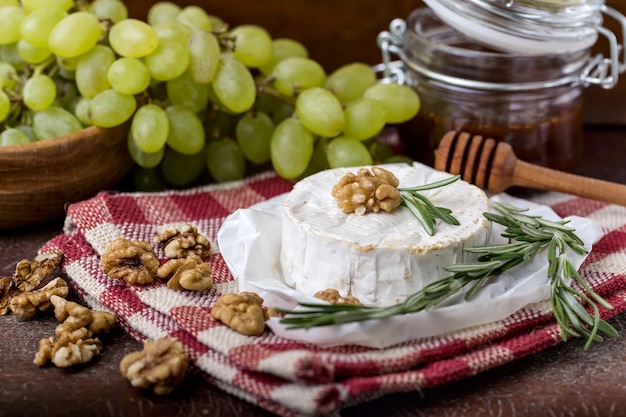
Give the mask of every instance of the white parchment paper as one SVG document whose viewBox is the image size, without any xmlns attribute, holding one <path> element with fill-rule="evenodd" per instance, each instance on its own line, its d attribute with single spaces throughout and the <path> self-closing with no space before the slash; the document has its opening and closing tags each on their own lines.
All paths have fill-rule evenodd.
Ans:
<svg viewBox="0 0 626 417">
<path fill-rule="evenodd" d="M 435 309 L 386 319 L 313 328 L 308 330 L 288 330 L 274 317 L 268 323 L 274 333 L 282 337 L 323 346 L 354 344 L 370 347 L 382 348 L 410 340 L 442 334 L 503 319 L 529 304 L 549 299 L 549 286 L 547 278 L 547 258 L 543 255 L 538 255 L 530 263 L 521 265 L 497 277 L 492 278 L 475 296 L 471 301 L 464 301 L 461 293 Z M 237 210 L 226 219 L 218 233 L 218 246 L 227 265 L 237 281 L 240 291 L 252 291 L 263 297 L 266 305 L 294 310 L 299 302 L 320 303 L 319 299 L 301 293 L 286 284 L 283 278 L 279 261 L 281 242 L 281 219 L 282 203 L 286 195 L 281 195 L 246 209 Z M 601 228 L 594 220 L 573 216 L 567 218 L 589 250 L 602 234 Z M 554 220 L 561 219 L 550 208 L 503 194 L 491 197 L 491 201 L 502 201 L 521 208 L 529 208 L 527 214 L 538 215 Z M 500 225 L 494 225 L 492 232 L 492 242 L 503 242 Z M 572 253 L 570 259 L 578 269 L 585 257 Z"/>
</svg>

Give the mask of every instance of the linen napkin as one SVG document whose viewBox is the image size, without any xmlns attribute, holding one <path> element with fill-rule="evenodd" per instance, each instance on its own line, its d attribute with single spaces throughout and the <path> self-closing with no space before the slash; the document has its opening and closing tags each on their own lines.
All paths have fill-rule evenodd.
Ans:
<svg viewBox="0 0 626 417">
<path fill-rule="evenodd" d="M 90 199 L 68 206 L 64 232 L 41 247 L 40 252 L 61 251 L 66 255 L 62 266 L 74 288 L 85 303 L 94 309 L 104 309 L 114 313 L 125 330 L 140 342 L 164 336 L 174 336 L 183 343 L 195 367 L 213 384 L 231 394 L 281 416 L 336 414 L 343 408 L 390 393 L 420 390 L 467 377 L 537 352 L 561 342 L 560 328 L 553 318 L 548 301 L 529 305 L 503 320 L 450 333 L 406 342 L 382 349 L 350 345 L 324 347 L 279 337 L 268 331 L 257 337 L 243 336 L 209 317 L 211 308 L 221 294 L 237 291 L 238 286 L 220 254 L 217 245 L 217 233 L 226 217 L 239 208 L 244 208 L 289 191 L 293 184 L 270 171 L 238 181 L 183 190 L 152 193 L 116 193 L 102 192 Z M 152 242 L 154 236 L 171 226 L 178 227 L 190 223 L 212 241 L 213 252 L 209 259 L 213 269 L 214 288 L 201 292 L 173 291 L 163 281 L 146 286 L 131 286 L 120 280 L 112 280 L 101 271 L 100 256 L 108 242 L 118 237 Z M 548 205 L 560 216 L 576 215 L 592 218 L 602 226 L 603 235 L 580 268 L 581 274 L 597 292 L 613 305 L 613 310 L 601 309 L 601 316 L 606 319 L 626 309 L 626 207 L 607 204 L 557 193 L 545 193 L 532 199 L 536 202 Z M 152 246 L 162 263 L 166 258 L 160 247 Z"/>
</svg>

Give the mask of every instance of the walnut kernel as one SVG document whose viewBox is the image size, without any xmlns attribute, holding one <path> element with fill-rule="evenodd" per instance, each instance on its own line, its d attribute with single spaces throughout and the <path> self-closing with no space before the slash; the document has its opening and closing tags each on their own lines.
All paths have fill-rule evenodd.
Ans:
<svg viewBox="0 0 626 417">
<path fill-rule="evenodd" d="M 171 259 L 157 269 L 157 275 L 162 279 L 167 279 L 167 286 L 172 289 L 179 290 L 182 288 L 190 290 L 199 291 L 210 289 L 213 285 L 212 272 L 210 264 L 206 263 L 198 255 L 190 255 L 185 258 L 175 259 Z"/>
<path fill-rule="evenodd" d="M 58 251 L 54 253 L 47 253 L 38 255 L 35 259 L 31 261 L 26 259 L 19 261 L 16 265 L 15 271 L 13 275 L 13 281 L 16 288 L 23 292 L 31 291 L 41 284 L 59 265 L 64 255 Z"/>
<path fill-rule="evenodd" d="M 267 311 L 262 307 L 263 299 L 257 294 L 250 292 L 243 292 L 238 294 L 225 294 L 219 297 L 211 311 L 211 316 L 234 330 L 245 335 L 252 336 L 262 334 L 265 329 L 265 322 L 268 318 Z"/>
<path fill-rule="evenodd" d="M 102 341 L 93 335 L 108 332 L 115 322 L 115 316 L 108 312 L 96 311 L 91 310 L 74 302 L 66 300 L 56 295 L 50 296 L 50 301 L 55 307 L 54 311 L 56 319 L 62 322 L 55 329 L 55 336 L 41 339 L 39 343 L 39 349 L 35 356 L 34 363 L 43 367 L 49 360 L 58 367 L 66 367 L 89 362 L 102 351 Z"/>
<path fill-rule="evenodd" d="M 52 337 L 41 339 L 39 343 L 39 350 L 36 355 L 34 361 L 36 365 L 43 366 L 50 360 L 56 367 L 69 367 L 75 365 L 87 363 L 100 353 L 102 348 L 102 342 L 97 338 L 92 338 L 87 328 L 82 328 L 70 333 L 64 333 L 58 338 Z"/>
<path fill-rule="evenodd" d="M 399 181 L 392 172 L 380 167 L 373 167 L 371 171 L 365 168 L 361 168 L 356 176 L 354 173 L 348 173 L 342 177 L 338 183 L 333 187 L 332 192 L 333 197 L 337 198 L 339 208 L 345 213 L 354 213 L 358 215 L 364 215 L 368 210 L 375 212 L 382 210 L 389 212 L 399 206 L 401 202 L 400 194 L 397 188 Z"/>
<path fill-rule="evenodd" d="M 152 388 L 153 392 L 158 395 L 168 394 L 176 388 L 183 380 L 189 365 L 189 362 L 181 342 L 172 338 L 162 338 L 154 340 L 145 343 L 142 351 L 132 352 L 123 357 L 120 363 L 120 370 L 123 376 L 129 380 L 132 386 L 143 388 Z"/>
<path fill-rule="evenodd" d="M 332 304 L 344 304 L 362 306 L 362 304 L 356 297 L 348 295 L 349 296 L 341 296 L 338 290 L 331 288 L 315 293 L 314 297 L 324 300 Z"/>
<path fill-rule="evenodd" d="M 10 302 L 10 308 L 14 315 L 20 318 L 28 320 L 34 317 L 38 310 L 45 311 L 49 309 L 51 305 L 50 297 L 55 296 L 65 298 L 69 292 L 68 284 L 61 278 L 57 277 L 41 288 L 37 290 L 29 292 L 24 292 L 13 296 Z"/>
<path fill-rule="evenodd" d="M 0 278 L 0 316 L 5 315 L 10 311 L 10 302 L 14 295 L 18 294 L 20 292 L 13 285 L 12 279 L 8 277 Z"/>
<path fill-rule="evenodd" d="M 122 279 L 129 284 L 134 285 L 134 284 L 143 285 L 153 283 L 156 273 L 159 266 L 159 262 L 148 242 L 118 238 L 109 243 L 101 257 L 102 266 L 103 272 L 113 279 Z"/>
<path fill-rule="evenodd" d="M 190 255 L 196 255 L 205 260 L 209 256 L 211 246 L 208 238 L 198 232 L 197 228 L 189 224 L 182 226 L 179 230 L 173 227 L 169 228 L 154 237 L 154 242 L 163 245 L 165 254 L 169 259 L 184 258 Z"/>
</svg>

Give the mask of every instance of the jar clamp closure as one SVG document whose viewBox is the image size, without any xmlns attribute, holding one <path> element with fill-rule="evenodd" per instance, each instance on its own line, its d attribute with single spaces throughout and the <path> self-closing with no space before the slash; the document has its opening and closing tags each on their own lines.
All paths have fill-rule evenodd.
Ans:
<svg viewBox="0 0 626 417">
<path fill-rule="evenodd" d="M 405 83 L 415 88 L 422 98 L 422 108 L 417 119 L 401 127 L 401 134 L 409 155 L 428 163 L 439 140 L 448 130 L 462 130 L 509 142 L 520 158 L 529 162 L 569 171 L 574 170 L 581 152 L 582 140 L 582 89 L 591 85 L 612 88 L 626 67 L 623 46 L 626 42 L 626 17 L 596 0 L 424 0 L 429 7 L 414 10 L 407 20 L 393 19 L 388 30 L 378 35 L 378 44 L 382 52 L 382 63 L 377 67 L 386 81 Z M 600 34 L 608 40 L 610 54 L 607 58 L 599 54 L 592 57 L 590 51 Z M 604 15 L 612 17 L 622 26 L 622 37 L 619 41 L 616 35 L 602 26 Z M 392 55 L 398 56 L 401 60 L 391 60 Z"/>
</svg>

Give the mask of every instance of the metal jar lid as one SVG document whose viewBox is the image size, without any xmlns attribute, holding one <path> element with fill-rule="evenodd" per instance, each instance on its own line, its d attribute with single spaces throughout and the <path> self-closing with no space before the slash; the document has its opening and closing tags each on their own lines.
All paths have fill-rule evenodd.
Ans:
<svg viewBox="0 0 626 417">
<path fill-rule="evenodd" d="M 599 35 L 604 36 L 609 44 L 609 57 L 598 54 L 590 58 L 577 76 L 584 86 L 597 85 L 608 90 L 616 85 L 620 75 L 626 68 L 626 53 L 623 47 L 626 42 L 626 18 L 619 12 L 605 5 L 602 0 L 424 0 L 431 10 L 446 24 L 472 41 L 509 54 L 533 56 L 541 56 L 556 52 L 588 50 L 597 42 Z M 383 61 L 381 65 L 385 77 L 395 78 L 397 82 L 402 82 L 402 65 L 416 71 L 429 71 L 425 68 L 415 68 L 415 63 L 410 60 L 403 51 L 403 41 L 408 29 L 405 20 L 395 18 L 391 23 L 388 31 L 381 32 L 378 37 L 378 44 L 381 49 Z M 622 34 L 619 40 L 615 33 L 603 26 L 603 16 L 614 18 L 620 25 Z M 505 90 L 531 88 L 536 86 L 488 85 L 484 88 Z M 391 61 L 391 54 L 399 55 L 404 65 Z M 457 81 L 462 84 L 465 80 L 446 80 L 451 83 Z M 559 80 L 564 83 L 572 80 Z"/>
</svg>

